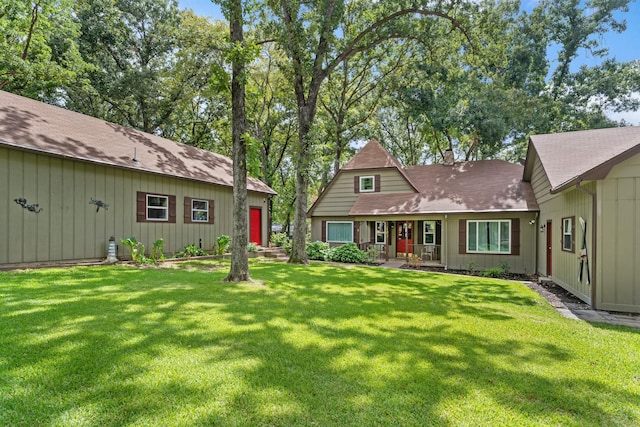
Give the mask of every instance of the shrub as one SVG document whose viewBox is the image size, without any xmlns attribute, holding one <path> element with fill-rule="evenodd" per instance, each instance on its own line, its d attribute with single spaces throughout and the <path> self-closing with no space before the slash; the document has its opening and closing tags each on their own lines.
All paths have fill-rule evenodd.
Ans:
<svg viewBox="0 0 640 427">
<path fill-rule="evenodd" d="M 189 258 L 195 256 L 204 256 L 208 254 L 205 251 L 198 247 L 194 244 L 189 244 L 191 245 L 186 246 L 180 251 L 176 254 L 176 256 L 181 257 L 185 257 Z"/>
<path fill-rule="evenodd" d="M 480 273 L 483 277 L 500 278 L 503 276 L 503 270 L 499 267 L 495 267 L 493 268 L 487 269 L 483 271 Z"/>
<path fill-rule="evenodd" d="M 145 256 L 145 247 L 142 243 L 137 241 L 137 239 L 133 236 L 126 239 L 121 239 L 121 243 L 129 249 L 132 261 L 137 262 L 135 263 L 141 264 L 145 263 L 147 260 Z"/>
<path fill-rule="evenodd" d="M 306 250 L 307 255 L 309 259 L 314 260 L 320 260 L 324 261 L 330 259 L 330 253 L 331 253 L 329 244 L 325 242 L 320 241 L 316 241 L 308 244 Z"/>
<path fill-rule="evenodd" d="M 165 260 L 164 254 L 163 252 L 164 240 L 161 238 L 156 240 L 153 244 L 153 248 L 150 255 L 150 259 L 155 263 L 161 262 Z"/>
<path fill-rule="evenodd" d="M 258 252 L 258 247 L 255 243 L 251 242 L 250 241 L 247 245 L 247 252 L 251 253 L 255 253 Z"/>
<path fill-rule="evenodd" d="M 415 254 L 409 254 L 408 258 L 409 264 L 411 267 L 416 268 L 420 268 L 421 264 L 421 258 L 419 255 Z"/>
<path fill-rule="evenodd" d="M 287 255 L 291 255 L 292 249 L 292 244 L 290 240 L 288 240 L 282 247 Z"/>
<path fill-rule="evenodd" d="M 284 247 L 289 241 L 289 239 L 286 233 L 275 233 L 270 236 L 270 241 L 277 247 Z"/>
<path fill-rule="evenodd" d="M 366 255 L 367 258 L 367 262 L 371 264 L 375 263 L 380 253 L 379 249 L 374 245 L 370 245 L 367 250 Z"/>
<path fill-rule="evenodd" d="M 332 251 L 331 256 L 332 261 L 348 263 L 363 263 L 366 259 L 366 253 L 358 248 L 355 243 L 347 243 L 336 248 Z"/>
<path fill-rule="evenodd" d="M 231 237 L 230 237 L 226 235 L 221 235 L 216 239 L 216 243 L 215 252 L 219 255 L 223 255 L 228 251 L 231 241 Z"/>
<path fill-rule="evenodd" d="M 503 261 L 502 261 L 499 266 L 503 273 L 503 275 L 508 275 L 510 272 L 510 266 L 507 262 Z"/>
</svg>

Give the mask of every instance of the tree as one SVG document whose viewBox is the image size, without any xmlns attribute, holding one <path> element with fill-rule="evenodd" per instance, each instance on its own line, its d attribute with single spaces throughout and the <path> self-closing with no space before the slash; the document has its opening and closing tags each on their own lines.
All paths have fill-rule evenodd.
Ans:
<svg viewBox="0 0 640 427">
<path fill-rule="evenodd" d="M 232 253 L 230 272 L 224 280 L 229 282 L 250 281 L 247 251 L 248 237 L 247 217 L 248 213 L 247 194 L 247 162 L 245 92 L 245 64 L 247 60 L 247 48 L 244 41 L 243 26 L 243 11 L 242 0 L 230 0 L 227 4 L 223 4 L 229 19 L 231 49 L 230 54 L 232 65 L 231 96 L 232 100 L 232 131 L 233 153 L 233 220 Z"/>
<path fill-rule="evenodd" d="M 327 76 L 340 64 L 357 54 L 368 50 L 391 38 L 412 37 L 417 30 L 428 36 L 429 27 L 436 24 L 432 21 L 445 20 L 453 29 L 462 29 L 460 22 L 454 17 L 459 5 L 450 4 L 448 11 L 445 6 L 421 7 L 413 5 L 403 8 L 402 4 L 355 2 L 346 3 L 335 0 L 318 0 L 307 2 L 292 0 L 272 0 L 268 2 L 273 14 L 273 20 L 268 27 L 289 59 L 289 64 L 285 70 L 292 78 L 297 107 L 298 125 L 298 139 L 295 151 L 296 188 L 295 212 L 292 251 L 289 263 L 306 263 L 306 211 L 308 207 L 309 166 L 315 142 L 313 138 L 312 127 L 316 113 L 320 89 Z M 341 38 L 337 28 L 348 8 L 350 14 L 359 14 L 359 31 Z"/>
<path fill-rule="evenodd" d="M 0 75 L 0 90 L 5 90 L 33 98 L 50 98 L 60 86 L 81 78 L 85 70 L 85 65 L 78 52 L 77 39 L 79 35 L 79 26 L 73 19 L 73 3 L 68 0 L 46 0 L 28 1 L 0 0 Z"/>
</svg>

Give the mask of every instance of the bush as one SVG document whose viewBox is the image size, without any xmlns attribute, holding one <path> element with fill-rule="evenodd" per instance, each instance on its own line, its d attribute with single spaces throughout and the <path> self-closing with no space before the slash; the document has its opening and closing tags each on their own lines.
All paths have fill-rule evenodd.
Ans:
<svg viewBox="0 0 640 427">
<path fill-rule="evenodd" d="M 220 235 L 216 240 L 216 245 L 214 249 L 215 253 L 219 255 L 223 255 L 228 251 L 231 241 L 231 237 L 230 237 L 226 235 Z"/>
<path fill-rule="evenodd" d="M 284 247 L 289 241 L 289 239 L 286 233 L 275 233 L 270 236 L 270 240 L 273 245 L 277 247 Z"/>
<path fill-rule="evenodd" d="M 348 263 L 363 263 L 366 259 L 366 253 L 358 248 L 355 243 L 347 243 L 336 248 L 332 251 L 331 256 L 332 261 Z"/>
<path fill-rule="evenodd" d="M 380 256 L 380 252 L 378 249 L 375 245 L 370 245 L 367 250 L 366 254 L 367 260 L 368 263 L 372 264 L 376 263 L 376 259 L 377 261 L 379 254 Z"/>
<path fill-rule="evenodd" d="M 330 260 L 331 251 L 328 243 L 320 241 L 316 241 L 308 244 L 306 249 L 307 257 L 311 260 L 319 260 L 323 261 Z"/>
<path fill-rule="evenodd" d="M 188 258 L 196 256 L 204 256 L 208 254 L 205 251 L 198 247 L 194 244 L 189 244 L 191 245 L 186 246 L 180 251 L 175 255 L 178 257 L 184 257 Z"/>
<path fill-rule="evenodd" d="M 487 269 L 483 271 L 480 273 L 483 277 L 500 278 L 503 276 L 503 270 L 499 267 L 495 267 L 493 268 Z"/>
<path fill-rule="evenodd" d="M 258 252 L 258 247 L 255 243 L 251 242 L 250 241 L 247 245 L 247 252 L 250 253 L 254 253 Z"/>
<path fill-rule="evenodd" d="M 292 244 L 290 240 L 287 240 L 287 241 L 282 247 L 287 255 L 291 255 L 292 249 Z"/>
<path fill-rule="evenodd" d="M 121 243 L 129 249 L 130 253 L 132 259 L 135 263 L 142 264 L 146 263 L 147 259 L 145 256 L 145 247 L 142 243 L 137 241 L 137 240 L 133 235 L 129 238 L 125 239 L 121 239 Z"/>
<path fill-rule="evenodd" d="M 161 262 L 165 260 L 164 254 L 163 252 L 164 240 L 161 238 L 155 241 L 153 245 L 153 248 L 150 255 L 150 259 L 155 263 Z"/>
</svg>

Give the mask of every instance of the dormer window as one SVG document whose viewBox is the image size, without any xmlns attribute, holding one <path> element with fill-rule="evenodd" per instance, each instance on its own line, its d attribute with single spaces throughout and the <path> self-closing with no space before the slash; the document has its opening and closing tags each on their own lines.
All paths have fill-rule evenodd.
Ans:
<svg viewBox="0 0 640 427">
<path fill-rule="evenodd" d="M 373 176 L 361 176 L 359 180 L 359 191 L 362 192 L 374 192 L 375 190 L 375 177 Z"/>
</svg>

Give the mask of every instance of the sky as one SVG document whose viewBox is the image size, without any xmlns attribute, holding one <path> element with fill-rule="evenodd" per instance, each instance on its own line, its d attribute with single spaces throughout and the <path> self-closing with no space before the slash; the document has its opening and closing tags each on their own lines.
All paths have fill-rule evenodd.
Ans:
<svg viewBox="0 0 640 427">
<path fill-rule="evenodd" d="M 624 18 L 627 23 L 627 30 L 622 33 L 611 32 L 603 35 L 600 39 L 601 47 L 609 48 L 610 56 L 621 62 L 625 62 L 640 59 L 640 0 L 633 0 L 629 6 L 629 12 L 615 14 L 616 18 Z M 219 6 L 208 0 L 178 0 L 180 8 L 189 8 L 199 15 L 222 20 L 224 19 Z M 573 69 L 577 70 L 580 65 L 594 66 L 601 62 L 601 58 L 595 58 L 584 50 L 574 62 Z M 629 113 L 610 113 L 609 115 L 612 119 L 619 120 L 624 118 L 627 122 L 636 125 L 640 125 L 640 111 Z M 532 9 L 538 2 L 534 0 L 524 0 L 523 3 L 528 10 Z"/>
</svg>

